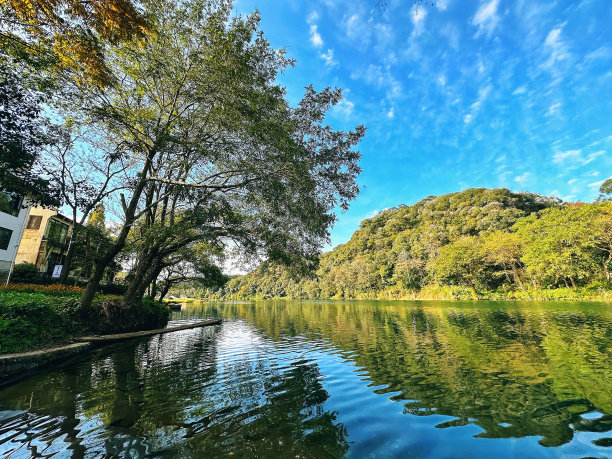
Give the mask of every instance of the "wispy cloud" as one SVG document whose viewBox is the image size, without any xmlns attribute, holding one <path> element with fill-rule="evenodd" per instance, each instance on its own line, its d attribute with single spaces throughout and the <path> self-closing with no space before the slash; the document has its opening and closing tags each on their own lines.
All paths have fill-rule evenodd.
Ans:
<svg viewBox="0 0 612 459">
<path fill-rule="evenodd" d="M 605 154 L 606 150 L 600 150 L 584 155 L 582 149 L 575 149 L 573 150 L 559 151 L 553 154 L 552 161 L 557 164 L 561 164 L 567 168 L 573 168 L 586 165 L 594 161 L 599 157 Z"/>
<path fill-rule="evenodd" d="M 417 36 L 424 32 L 425 28 L 425 19 L 427 15 L 427 10 L 423 8 L 418 8 L 415 4 L 411 10 L 411 21 L 413 25 L 413 30 L 412 35 Z"/>
<path fill-rule="evenodd" d="M 560 62 L 568 59 L 570 55 L 568 47 L 561 36 L 563 25 L 562 26 L 552 29 L 548 34 L 544 42 L 544 47 L 549 51 L 548 57 L 542 67 L 549 69 L 554 70 L 556 65 Z"/>
<path fill-rule="evenodd" d="M 478 31 L 476 32 L 475 37 L 478 37 L 484 33 L 489 38 L 499 22 L 499 16 L 497 12 L 499 3 L 499 0 L 490 0 L 492 1 L 482 3 L 474 16 L 472 20 L 472 24 L 478 27 Z"/>
<path fill-rule="evenodd" d="M 550 106 L 546 114 L 548 116 L 550 116 L 554 115 L 559 112 L 560 107 L 561 109 L 562 104 L 559 102 L 558 102 L 551 105 Z"/>
<path fill-rule="evenodd" d="M 522 174 L 515 177 L 514 176 L 514 181 L 523 186 L 527 183 L 531 175 L 531 173 L 530 172 L 526 172 Z"/>
<path fill-rule="evenodd" d="M 323 40 L 321 36 L 317 30 L 318 26 L 314 24 L 310 26 L 310 41 L 313 46 L 317 47 L 321 47 L 323 44 Z"/>
<path fill-rule="evenodd" d="M 338 115 L 344 118 L 348 118 L 352 114 L 354 110 L 355 104 L 344 97 L 340 102 L 333 107 L 333 111 Z M 347 92 L 349 91 L 344 91 Z"/>
<path fill-rule="evenodd" d="M 318 13 L 316 11 L 312 11 L 307 18 L 307 22 L 310 26 L 310 42 L 313 46 L 318 48 L 323 46 L 323 40 L 318 30 L 318 26 L 315 21 L 318 21 L 319 17 Z"/>
<path fill-rule="evenodd" d="M 471 104 L 470 108 L 470 112 L 464 117 L 464 121 L 467 125 L 472 122 L 479 112 L 481 108 L 483 103 L 487 100 L 492 89 L 492 85 L 487 85 L 479 90 L 478 96 L 475 102 Z"/>
<path fill-rule="evenodd" d="M 327 53 L 321 53 L 320 56 L 324 61 L 326 66 L 329 68 L 332 68 L 338 65 L 338 63 L 334 58 L 334 51 L 333 49 L 329 49 L 328 48 Z"/>
</svg>

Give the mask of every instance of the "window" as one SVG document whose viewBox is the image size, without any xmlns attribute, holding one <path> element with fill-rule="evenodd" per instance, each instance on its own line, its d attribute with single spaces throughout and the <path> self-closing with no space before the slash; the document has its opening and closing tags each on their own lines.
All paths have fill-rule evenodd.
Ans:
<svg viewBox="0 0 612 459">
<path fill-rule="evenodd" d="M 21 206 L 23 198 L 21 196 L 10 193 L 0 192 L 0 212 L 6 213 L 17 217 L 22 207 Z"/>
<path fill-rule="evenodd" d="M 32 215 L 31 217 L 30 215 L 27 224 L 26 229 L 37 230 L 39 230 L 41 225 L 42 217 L 43 216 L 38 216 Z"/>
<path fill-rule="evenodd" d="M 62 245 L 66 242 L 66 238 L 68 230 L 68 226 L 54 219 L 50 219 L 48 224 L 47 231 L 47 238 L 49 242 L 57 244 Z"/>
<path fill-rule="evenodd" d="M 7 250 L 10 243 L 10 241 L 13 231 L 9 229 L 2 227 L 0 227 L 0 250 Z"/>
</svg>

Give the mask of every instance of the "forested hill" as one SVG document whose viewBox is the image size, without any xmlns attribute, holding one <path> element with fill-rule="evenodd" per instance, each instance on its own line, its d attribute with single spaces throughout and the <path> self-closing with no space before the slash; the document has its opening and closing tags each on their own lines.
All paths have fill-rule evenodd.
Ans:
<svg viewBox="0 0 612 459">
<path fill-rule="evenodd" d="M 388 209 L 373 218 L 364 220 L 348 242 L 321 256 L 317 272 L 308 276 L 299 276 L 282 266 L 265 263 L 251 273 L 231 280 L 217 295 L 234 298 L 265 298 L 280 297 L 303 298 L 366 298 L 416 296 L 443 296 L 455 289 L 479 296 L 482 292 L 505 292 L 554 287 L 589 285 L 604 285 L 608 272 L 612 243 L 612 203 L 576 204 L 563 204 L 557 199 L 526 192 L 514 193 L 506 189 L 490 189 L 478 188 L 436 197 L 428 197 L 413 205 Z"/>
</svg>

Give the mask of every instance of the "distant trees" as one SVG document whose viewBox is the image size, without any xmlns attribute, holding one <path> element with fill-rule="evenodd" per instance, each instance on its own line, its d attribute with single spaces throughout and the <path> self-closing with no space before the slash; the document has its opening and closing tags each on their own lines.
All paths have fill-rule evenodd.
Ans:
<svg viewBox="0 0 612 459">
<path fill-rule="evenodd" d="M 433 274 L 433 278 L 443 283 L 448 282 L 453 282 L 470 287 L 476 297 L 483 283 L 483 276 L 486 267 L 484 261 L 485 256 L 481 239 L 474 236 L 463 236 L 455 241 L 440 248 L 437 256 L 431 260 L 430 269 Z"/>
<path fill-rule="evenodd" d="M 575 287 L 580 283 L 588 279 L 594 274 L 597 264 L 590 238 L 591 225 L 597 212 L 597 207 L 590 205 L 580 205 L 582 206 L 548 209 L 539 215 L 532 215 L 518 222 L 515 226 L 517 233 L 525 242 L 525 250 L 522 260 L 525 264 L 528 272 L 534 275 L 540 283 L 556 285 L 561 283 Z"/>
<path fill-rule="evenodd" d="M 458 193 L 428 198 L 412 206 L 386 210 L 374 218 L 364 221 L 349 242 L 321 256 L 316 277 L 296 281 L 284 294 L 303 298 L 312 294 L 322 298 L 337 296 L 374 298 L 378 295 L 398 296 L 432 286 L 458 286 L 470 289 L 478 297 L 485 292 L 499 289 L 505 291 L 592 285 L 610 287 L 612 267 L 612 202 L 561 205 L 557 199 L 525 193 L 512 193 L 507 190 L 472 189 Z M 224 290 L 228 296 L 250 291 L 262 297 L 270 296 L 266 285 L 277 286 L 276 278 L 285 276 L 282 269 L 268 267 L 230 281 Z"/>
</svg>

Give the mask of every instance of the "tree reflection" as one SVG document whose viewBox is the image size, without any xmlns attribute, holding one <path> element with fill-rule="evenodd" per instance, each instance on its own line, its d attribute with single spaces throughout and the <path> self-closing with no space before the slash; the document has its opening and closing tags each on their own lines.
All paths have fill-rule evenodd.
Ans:
<svg viewBox="0 0 612 459">
<path fill-rule="evenodd" d="M 612 413 L 612 325 L 605 306 L 591 305 L 552 307 L 550 302 L 536 305 L 482 303 L 454 307 L 447 303 L 402 303 L 382 304 L 378 302 L 286 302 L 281 301 L 244 304 L 202 304 L 204 315 L 214 308 L 222 317 L 242 317 L 273 338 L 303 334 L 310 337 L 327 337 L 338 347 L 350 353 L 357 365 L 366 369 L 375 385 L 385 385 L 381 392 L 394 393 L 393 400 L 407 400 L 404 413 L 416 415 L 443 414 L 459 418 L 437 426 L 442 428 L 475 423 L 485 430 L 479 437 L 497 438 L 541 436 L 541 445 L 556 446 L 569 442 L 577 429 L 596 432 L 609 430 L 610 416 L 584 422 L 581 414 L 593 411 Z"/>
<path fill-rule="evenodd" d="M 48 371 L 17 385 L 0 390 L 0 410 L 25 410 L 0 421 L 0 448 L 10 452 L 27 450 L 34 456 L 44 450 L 70 451 L 76 458 L 85 455 L 142 457 L 150 455 L 197 456 L 205 452 L 208 456 L 225 455 L 231 452 L 245 457 L 271 455 L 283 451 L 292 456 L 308 457 L 343 456 L 348 450 L 345 427 L 335 421 L 335 413 L 323 409 L 323 404 L 329 396 L 320 383 L 321 375 L 316 363 L 296 360 L 288 367 L 272 366 L 264 354 L 255 359 L 248 355 L 218 356 L 219 340 L 217 331 L 196 329 L 113 346 L 99 350 L 78 364 Z"/>
</svg>

